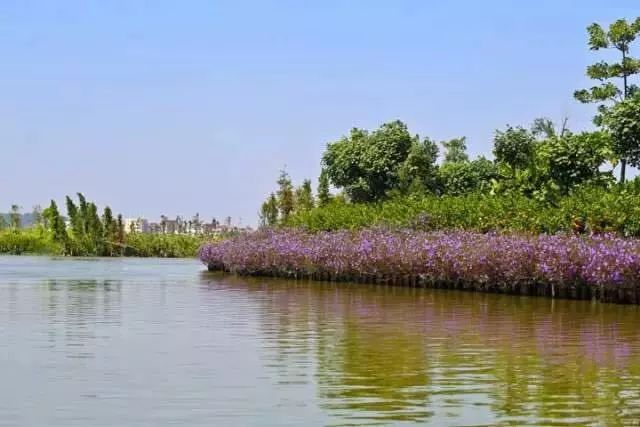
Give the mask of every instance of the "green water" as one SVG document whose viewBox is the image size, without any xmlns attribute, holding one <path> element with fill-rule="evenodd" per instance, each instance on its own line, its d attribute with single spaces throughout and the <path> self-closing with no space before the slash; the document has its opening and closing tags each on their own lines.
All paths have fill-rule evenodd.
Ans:
<svg viewBox="0 0 640 427">
<path fill-rule="evenodd" d="M 0 425 L 48 426 L 269 425 L 390 425 L 410 423 L 438 426 L 503 425 L 640 425 L 640 314 L 638 307 L 445 291 L 237 278 L 205 272 L 197 261 L 181 260 L 125 259 L 76 260 L 29 257 L 0 257 Z"/>
</svg>

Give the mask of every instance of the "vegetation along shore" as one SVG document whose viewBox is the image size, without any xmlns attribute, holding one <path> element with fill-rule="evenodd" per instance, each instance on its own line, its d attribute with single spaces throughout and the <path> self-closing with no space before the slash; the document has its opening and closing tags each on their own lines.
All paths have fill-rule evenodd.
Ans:
<svg viewBox="0 0 640 427">
<path fill-rule="evenodd" d="M 529 126 L 506 126 L 494 132 L 492 159 L 468 156 L 465 136 L 439 142 L 411 133 L 406 124 L 398 120 L 385 123 L 373 131 L 357 128 L 327 146 L 321 160 L 321 171 L 315 196 L 309 179 L 296 188 L 285 170 L 280 173 L 275 191 L 269 195 L 260 208 L 261 233 L 203 245 L 199 257 L 209 268 L 243 274 L 425 286 L 447 287 L 639 303 L 640 269 L 640 178 L 628 180 L 628 168 L 640 166 L 640 91 L 634 83 L 640 73 L 640 60 L 631 57 L 631 48 L 640 33 L 640 18 L 630 21 L 621 19 L 604 28 L 594 23 L 587 28 L 589 50 L 594 52 L 609 51 L 616 62 L 597 61 L 586 69 L 595 86 L 574 91 L 576 101 L 596 104 L 595 130 L 575 132 L 568 118 L 555 123 L 547 118 L 535 118 Z"/>
<path fill-rule="evenodd" d="M 234 231 L 230 227 L 220 226 L 215 233 L 205 233 L 199 223 L 194 227 L 192 233 L 164 232 L 155 233 L 135 231 L 135 226 L 128 230 L 122 215 L 115 216 L 108 205 L 100 216 L 95 203 L 86 200 L 83 194 L 77 193 L 77 201 L 68 196 L 66 198 L 66 216 L 63 217 L 55 201 L 52 200 L 49 206 L 43 210 L 36 207 L 29 216 L 30 224 L 26 227 L 20 222 L 24 216 L 19 213 L 19 209 L 15 204 L 6 218 L 0 215 L 0 254 L 31 254 L 77 256 L 114 256 L 188 258 L 193 258 L 203 243 L 233 235 Z M 199 220 L 195 217 L 193 223 Z"/>
</svg>

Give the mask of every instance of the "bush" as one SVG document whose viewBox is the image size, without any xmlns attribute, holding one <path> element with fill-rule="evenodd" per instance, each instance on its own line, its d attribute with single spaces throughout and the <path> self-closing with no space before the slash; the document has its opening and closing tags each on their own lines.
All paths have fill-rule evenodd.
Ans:
<svg viewBox="0 0 640 427">
<path fill-rule="evenodd" d="M 620 235 L 640 237 L 640 191 L 635 191 L 632 183 L 626 186 L 609 189 L 594 187 L 579 188 L 567 196 L 557 199 L 554 204 L 530 198 L 520 194 L 494 195 L 475 193 L 457 196 L 418 196 L 400 197 L 389 201 L 370 204 L 331 203 L 325 206 L 291 216 L 286 225 L 303 228 L 309 231 L 325 231 L 345 229 L 353 230 L 376 226 L 422 229 L 469 230 L 481 232 L 496 231 L 516 231 L 536 233 L 553 233 L 565 231 L 577 231 L 590 233 L 614 232 Z"/>
<path fill-rule="evenodd" d="M 24 254 L 46 254 L 55 255 L 63 253 L 63 248 L 53 240 L 51 233 L 41 228 L 35 228 L 26 230 L 4 230 L 0 231 L 0 253 L 15 254 L 15 255 Z"/>
</svg>

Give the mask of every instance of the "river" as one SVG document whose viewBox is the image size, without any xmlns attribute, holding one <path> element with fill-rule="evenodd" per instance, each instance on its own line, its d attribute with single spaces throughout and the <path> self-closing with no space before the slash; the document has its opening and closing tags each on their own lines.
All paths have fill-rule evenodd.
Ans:
<svg viewBox="0 0 640 427">
<path fill-rule="evenodd" d="M 334 284 L 233 277 L 209 272 L 195 260 L 123 259 L 72 259 L 40 257 L 0 257 L 0 425 L 46 426 L 269 425 L 382 425 L 410 423 L 438 426 L 505 425 L 640 425 L 640 307 L 565 300 L 365 285 Z"/>
</svg>

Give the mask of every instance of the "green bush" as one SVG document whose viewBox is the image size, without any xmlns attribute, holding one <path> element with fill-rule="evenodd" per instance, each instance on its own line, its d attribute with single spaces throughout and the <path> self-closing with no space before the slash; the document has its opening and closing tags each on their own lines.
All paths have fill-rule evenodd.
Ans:
<svg viewBox="0 0 640 427">
<path fill-rule="evenodd" d="M 55 255 L 60 254 L 64 251 L 60 245 L 53 241 L 51 233 L 41 228 L 34 228 L 25 230 L 16 230 L 12 229 L 6 230 L 0 230 L 0 253 L 17 254 L 48 254 Z"/>
<path fill-rule="evenodd" d="M 633 189 L 635 184 L 631 183 L 627 186 L 608 189 L 593 187 L 578 188 L 569 195 L 560 198 L 553 204 L 515 193 L 506 195 L 493 195 L 474 193 L 458 196 L 409 196 L 378 203 L 364 204 L 352 204 L 337 202 L 292 216 L 286 225 L 304 228 L 311 231 L 349 229 L 356 229 L 373 226 L 404 227 L 420 229 L 460 229 L 484 232 L 493 231 L 522 231 L 536 233 L 553 233 L 572 230 L 584 232 L 614 232 L 626 236 L 640 236 L 640 192 Z"/>
</svg>

